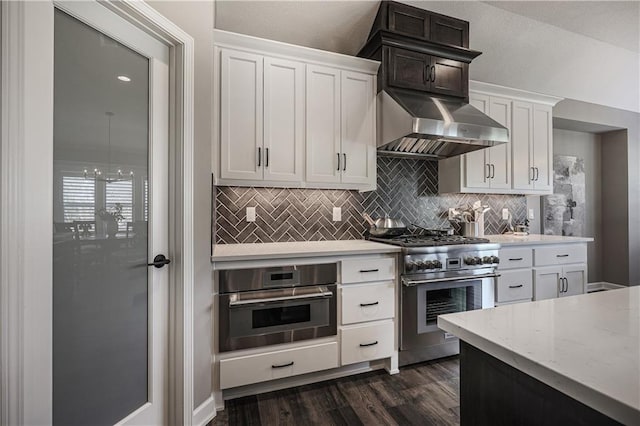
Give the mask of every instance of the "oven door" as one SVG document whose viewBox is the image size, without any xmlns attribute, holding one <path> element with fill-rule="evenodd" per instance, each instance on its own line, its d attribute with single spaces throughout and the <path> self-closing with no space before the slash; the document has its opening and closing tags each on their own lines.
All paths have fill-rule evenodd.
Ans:
<svg viewBox="0 0 640 426">
<path fill-rule="evenodd" d="M 336 335 L 336 285 L 327 286 L 310 286 L 236 293 L 219 295 L 219 350 L 223 352 Z"/>
<path fill-rule="evenodd" d="M 400 342 L 401 350 L 407 350 L 442 344 L 452 341 L 458 341 L 454 336 L 441 330 L 437 326 L 437 317 L 444 314 L 474 310 L 493 306 L 493 292 L 495 275 L 489 276 L 450 279 L 437 282 L 413 282 L 409 285 L 403 284 L 401 306 L 402 312 L 401 337 Z"/>
</svg>

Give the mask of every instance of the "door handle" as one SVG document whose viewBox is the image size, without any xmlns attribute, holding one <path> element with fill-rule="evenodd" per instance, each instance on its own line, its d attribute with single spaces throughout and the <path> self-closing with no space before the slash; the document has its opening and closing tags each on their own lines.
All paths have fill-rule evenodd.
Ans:
<svg viewBox="0 0 640 426">
<path fill-rule="evenodd" d="M 565 293 L 568 292 L 568 278 L 565 277 L 564 279 L 565 285 Z"/>
<path fill-rule="evenodd" d="M 538 181 L 539 179 L 539 169 L 540 168 L 536 167 L 535 166 L 536 176 L 535 180 Z"/>
<path fill-rule="evenodd" d="M 337 170 L 339 171 L 341 170 L 340 163 L 340 153 L 337 153 Z"/>
<path fill-rule="evenodd" d="M 257 160 L 257 166 L 260 167 L 261 165 L 261 157 L 262 157 L 261 153 L 261 149 L 262 148 L 258 147 Z"/>
<path fill-rule="evenodd" d="M 376 345 L 380 342 L 376 341 L 373 341 L 375 342 L 365 344 L 361 344 L 358 346 L 363 347 L 367 347 Z"/>
<path fill-rule="evenodd" d="M 275 369 L 289 367 L 294 365 L 294 361 L 292 361 L 290 362 L 285 364 L 277 365 L 272 365 L 272 368 Z"/>
<path fill-rule="evenodd" d="M 436 70 L 435 66 L 431 66 L 431 82 L 435 82 L 436 78 Z"/>
<path fill-rule="evenodd" d="M 343 153 L 343 171 L 346 171 L 347 160 L 346 153 Z"/>
<path fill-rule="evenodd" d="M 493 164 L 491 164 L 491 179 L 495 178 L 495 165 Z"/>
<path fill-rule="evenodd" d="M 534 167 L 530 167 L 531 175 L 530 181 L 533 182 L 535 179 L 535 169 Z"/>
<path fill-rule="evenodd" d="M 360 307 L 364 307 L 375 306 L 379 304 L 379 303 L 377 300 L 376 302 L 370 303 L 363 303 L 365 304 L 361 303 L 360 306 Z"/>
<path fill-rule="evenodd" d="M 268 167 L 269 165 L 269 148 L 265 148 L 265 167 Z"/>
<path fill-rule="evenodd" d="M 486 165 L 485 163 L 486 171 L 485 179 L 490 179 L 491 177 L 491 169 L 490 164 L 487 163 Z"/>
<path fill-rule="evenodd" d="M 161 268 L 170 263 L 171 263 L 171 260 L 167 258 L 162 254 L 157 254 L 154 258 L 152 263 L 148 263 L 147 266 L 153 266 L 157 268 Z"/>
<path fill-rule="evenodd" d="M 523 286 L 523 284 L 519 284 L 521 285 L 509 285 L 508 287 L 512 289 L 518 288 L 522 288 Z"/>
<path fill-rule="evenodd" d="M 426 83 L 431 81 L 431 68 L 428 64 L 425 68 L 425 72 L 423 74 L 423 83 L 427 84 Z"/>
</svg>

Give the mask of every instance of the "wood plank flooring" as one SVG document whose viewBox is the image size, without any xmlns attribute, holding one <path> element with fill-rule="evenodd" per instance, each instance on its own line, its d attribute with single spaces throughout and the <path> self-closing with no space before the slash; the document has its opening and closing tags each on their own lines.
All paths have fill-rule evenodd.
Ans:
<svg viewBox="0 0 640 426">
<path fill-rule="evenodd" d="M 218 413 L 209 426 L 228 425 L 434 425 L 459 425 L 459 360 L 456 356 L 400 368 L 400 374 L 390 376 L 383 370 L 252 396 L 227 401 L 224 411 Z"/>
</svg>

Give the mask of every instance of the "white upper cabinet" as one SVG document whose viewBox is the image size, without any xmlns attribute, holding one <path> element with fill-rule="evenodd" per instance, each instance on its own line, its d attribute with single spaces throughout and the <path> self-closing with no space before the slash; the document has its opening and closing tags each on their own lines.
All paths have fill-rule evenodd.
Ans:
<svg viewBox="0 0 640 426">
<path fill-rule="evenodd" d="M 304 102 L 304 88 L 305 84 L 304 65 L 297 62 L 264 57 L 264 168 L 264 180 L 301 182 L 303 178 L 304 124 L 305 107 Z"/>
<path fill-rule="evenodd" d="M 553 151 L 552 128 L 552 107 L 548 105 L 535 104 L 530 102 L 513 102 L 513 161 L 514 169 L 513 176 L 515 190 L 527 190 L 531 193 L 551 193 L 553 189 Z"/>
<path fill-rule="evenodd" d="M 306 180 L 313 182 L 339 183 L 341 179 L 341 164 L 340 85 L 340 71 L 332 68 L 307 65 L 307 114 L 306 131 L 307 143 Z"/>
<path fill-rule="evenodd" d="M 375 189 L 376 167 L 375 85 L 378 62 L 221 31 L 214 30 L 214 115 L 213 171 L 216 185 L 302 187 L 368 190 Z"/>
<path fill-rule="evenodd" d="M 454 192 L 473 193 L 532 194 L 540 195 L 553 192 L 553 178 L 552 107 L 561 99 L 553 97 L 472 81 L 470 85 L 469 103 L 486 114 L 509 130 L 510 142 L 492 147 L 472 152 L 459 157 L 439 161 L 439 192 L 444 193 Z"/>
<path fill-rule="evenodd" d="M 221 134 L 220 155 L 221 177 L 231 179 L 262 179 L 263 173 L 261 165 L 262 159 L 263 133 L 263 56 L 232 50 L 223 50 L 221 54 L 220 127 Z"/>
</svg>

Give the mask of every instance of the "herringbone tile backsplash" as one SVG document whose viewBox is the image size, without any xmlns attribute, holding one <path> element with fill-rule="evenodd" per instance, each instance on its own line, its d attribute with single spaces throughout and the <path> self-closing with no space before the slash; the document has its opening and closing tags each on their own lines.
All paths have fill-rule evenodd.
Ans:
<svg viewBox="0 0 640 426">
<path fill-rule="evenodd" d="M 503 233 L 507 223 L 501 219 L 501 211 L 505 207 L 511 211 L 515 222 L 522 222 L 526 217 L 526 200 L 524 196 L 483 194 L 437 194 L 438 162 L 432 161 L 379 157 L 377 161 L 377 190 L 364 193 L 342 190 L 295 189 L 239 187 L 214 187 L 216 202 L 215 243 L 235 243 L 361 239 L 368 226 L 360 215 L 364 210 L 375 218 L 387 214 L 393 218 L 400 218 L 408 225 L 413 223 L 429 228 L 448 227 L 447 213 L 449 207 L 465 206 L 479 199 L 492 208 L 485 216 L 485 234 Z M 256 206 L 257 222 L 246 222 L 245 213 L 246 207 Z M 342 222 L 332 222 L 332 207 L 342 207 Z"/>
</svg>

